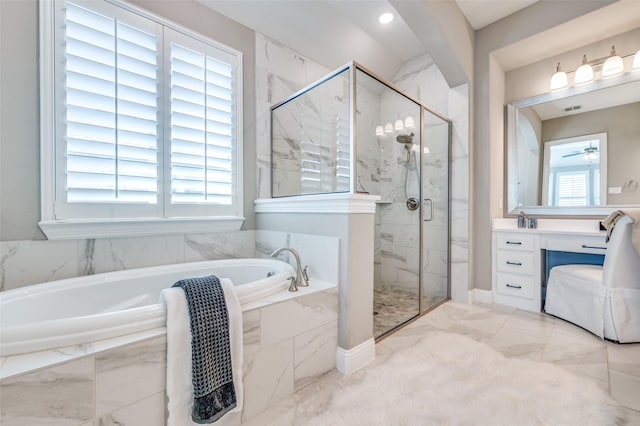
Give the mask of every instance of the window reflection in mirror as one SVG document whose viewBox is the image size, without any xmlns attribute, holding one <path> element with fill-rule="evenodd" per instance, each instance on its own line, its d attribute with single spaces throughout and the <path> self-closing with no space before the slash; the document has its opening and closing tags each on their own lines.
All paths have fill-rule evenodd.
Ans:
<svg viewBox="0 0 640 426">
<path fill-rule="evenodd" d="M 600 188 L 606 188 L 606 133 L 581 136 L 545 142 L 544 147 L 543 180 L 543 205 L 562 207 L 591 206 L 602 205 L 606 203 L 605 193 Z"/>
</svg>

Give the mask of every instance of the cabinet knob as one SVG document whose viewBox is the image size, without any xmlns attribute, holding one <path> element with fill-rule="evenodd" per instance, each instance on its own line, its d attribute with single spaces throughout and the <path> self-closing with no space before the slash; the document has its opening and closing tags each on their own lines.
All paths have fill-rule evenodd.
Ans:
<svg viewBox="0 0 640 426">
<path fill-rule="evenodd" d="M 506 286 L 510 288 L 519 289 L 520 289 L 523 287 L 519 285 L 508 284 L 507 282 Z"/>
<path fill-rule="evenodd" d="M 522 242 L 516 241 L 506 241 L 506 244 L 513 245 L 522 245 Z"/>
<path fill-rule="evenodd" d="M 506 261 L 506 264 L 511 265 L 518 266 L 522 266 L 522 263 L 520 262 L 516 262 Z"/>
</svg>

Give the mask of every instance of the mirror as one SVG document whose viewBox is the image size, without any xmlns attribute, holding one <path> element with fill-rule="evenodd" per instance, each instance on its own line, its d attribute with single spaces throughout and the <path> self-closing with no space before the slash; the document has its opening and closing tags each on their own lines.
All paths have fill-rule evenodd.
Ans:
<svg viewBox="0 0 640 426">
<path fill-rule="evenodd" d="M 590 91 L 588 86 L 580 86 L 507 104 L 506 137 L 506 163 L 507 178 L 505 182 L 508 212 L 514 214 L 523 211 L 528 214 L 602 215 L 621 207 L 640 207 L 640 72 L 633 72 L 613 80 L 592 82 Z"/>
</svg>

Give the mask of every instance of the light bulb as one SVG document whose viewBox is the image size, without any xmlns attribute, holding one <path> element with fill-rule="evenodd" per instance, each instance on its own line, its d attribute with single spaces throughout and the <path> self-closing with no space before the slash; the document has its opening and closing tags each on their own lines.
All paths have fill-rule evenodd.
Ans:
<svg viewBox="0 0 640 426">
<path fill-rule="evenodd" d="M 637 50 L 639 51 L 635 54 L 634 59 L 632 65 L 632 69 L 636 70 L 640 69 L 640 50 Z"/>
<path fill-rule="evenodd" d="M 574 80 L 576 84 L 583 84 L 592 81 L 594 77 L 592 65 L 587 64 L 587 59 L 586 55 L 583 55 L 582 65 L 576 70 Z"/>
<path fill-rule="evenodd" d="M 415 125 L 413 118 L 411 116 L 407 116 L 404 123 L 405 128 L 413 128 Z"/>
<path fill-rule="evenodd" d="M 393 125 L 389 122 L 385 124 L 384 131 L 385 133 L 389 133 L 393 132 Z"/>
<path fill-rule="evenodd" d="M 624 66 L 622 58 L 616 54 L 615 47 L 616 46 L 612 46 L 611 52 L 611 56 L 606 60 L 602 68 L 602 77 L 608 77 L 616 75 L 624 71 Z"/>
<path fill-rule="evenodd" d="M 391 13 L 382 13 L 379 18 L 379 22 L 382 24 L 387 24 L 393 21 L 394 17 L 395 16 Z"/>
<path fill-rule="evenodd" d="M 402 130 L 404 129 L 404 125 L 402 120 L 398 119 L 395 122 L 394 126 L 395 130 Z"/>
<path fill-rule="evenodd" d="M 384 129 L 382 125 L 378 125 L 377 127 L 376 125 L 375 133 L 377 136 L 381 136 L 384 135 Z"/>
<path fill-rule="evenodd" d="M 551 90 L 557 90 L 562 89 L 568 86 L 568 79 L 567 74 L 561 70 L 559 61 L 556 68 L 556 71 L 551 78 L 550 87 Z"/>
</svg>

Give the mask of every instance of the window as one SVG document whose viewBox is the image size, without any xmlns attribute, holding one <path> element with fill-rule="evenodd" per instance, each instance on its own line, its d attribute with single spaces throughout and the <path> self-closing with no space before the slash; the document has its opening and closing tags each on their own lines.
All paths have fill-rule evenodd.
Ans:
<svg viewBox="0 0 640 426">
<path fill-rule="evenodd" d="M 607 204 L 602 189 L 606 187 L 606 134 L 602 133 L 549 141 L 544 143 L 543 184 L 543 205 L 568 207 L 583 206 L 594 206 Z"/>
<path fill-rule="evenodd" d="M 241 135 L 241 54 L 233 50 L 121 2 L 111 1 L 57 0 L 53 2 L 41 2 L 42 103 L 42 228 L 50 238 L 110 235 L 140 233 L 190 232 L 198 230 L 238 229 L 242 222 Z M 85 229 L 76 234 L 68 229 L 73 223 Z M 93 224 L 98 228 L 93 235 L 87 224 Z"/>
</svg>

